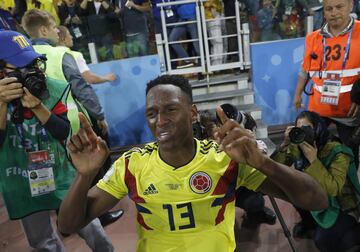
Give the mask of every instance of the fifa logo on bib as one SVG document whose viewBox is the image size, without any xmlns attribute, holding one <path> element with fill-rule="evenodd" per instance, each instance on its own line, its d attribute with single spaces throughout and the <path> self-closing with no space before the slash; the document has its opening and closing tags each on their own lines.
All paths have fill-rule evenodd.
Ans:
<svg viewBox="0 0 360 252">
<path fill-rule="evenodd" d="M 207 173 L 199 171 L 199 172 L 194 173 L 190 178 L 189 184 L 192 191 L 198 194 L 204 194 L 210 191 L 210 190 L 212 186 L 212 182 L 211 178 Z"/>
</svg>

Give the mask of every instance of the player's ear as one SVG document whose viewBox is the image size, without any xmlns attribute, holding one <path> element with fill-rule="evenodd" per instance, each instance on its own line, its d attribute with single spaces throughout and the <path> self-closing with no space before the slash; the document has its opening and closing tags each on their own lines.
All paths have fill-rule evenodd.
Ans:
<svg viewBox="0 0 360 252">
<path fill-rule="evenodd" d="M 191 109 L 191 116 L 192 122 L 196 122 L 198 119 L 198 110 L 196 105 L 194 104 L 192 104 Z"/>
</svg>

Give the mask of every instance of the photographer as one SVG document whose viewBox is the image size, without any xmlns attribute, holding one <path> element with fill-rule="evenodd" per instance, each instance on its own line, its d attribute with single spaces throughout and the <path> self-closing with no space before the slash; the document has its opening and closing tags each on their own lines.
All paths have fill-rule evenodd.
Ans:
<svg viewBox="0 0 360 252">
<path fill-rule="evenodd" d="M 68 95 L 68 87 L 67 83 L 50 79 L 46 79 L 44 73 L 46 65 L 44 56 L 35 52 L 29 40 L 19 33 L 11 31 L 0 31 L 0 158 L 1 162 L 0 177 L 1 189 L 10 220 L 21 219 L 25 233 L 31 247 L 41 251 L 66 251 L 64 246 L 52 225 L 49 210 L 57 210 L 75 176 L 75 171 L 71 163 L 67 158 L 64 144 L 70 132 L 70 124 L 67 117 L 67 113 L 77 113 L 77 109 L 73 108 L 69 111 L 63 102 Z M 85 238 L 87 243 L 95 251 L 113 251 L 112 245 L 106 236 L 97 218 L 79 231 L 79 235 Z"/>
<path fill-rule="evenodd" d="M 295 123 L 296 127 L 288 127 L 285 132 L 285 137 L 283 142 L 278 149 L 272 156 L 273 160 L 289 165 L 294 164 L 295 168 L 308 174 L 314 178 L 323 188 L 327 192 L 329 199 L 329 208 L 319 212 L 307 212 L 301 209 L 298 210 L 302 218 L 301 222 L 295 225 L 293 232 L 295 237 L 305 235 L 312 227 L 315 227 L 315 234 L 314 238 L 316 246 L 322 251 L 345 251 L 360 243 L 359 204 L 360 188 L 353 156 L 351 150 L 330 134 L 324 121 L 316 112 L 304 111 L 297 116 Z"/>
<path fill-rule="evenodd" d="M 78 1 L 72 0 L 63 0 L 58 7 L 58 12 L 60 20 L 60 24 L 65 26 L 68 28 L 71 35 L 74 39 L 74 45 L 73 49 L 77 51 L 85 52 L 87 47 L 87 42 L 88 36 L 86 19 L 81 11 L 80 5 Z"/>
<path fill-rule="evenodd" d="M 246 213 L 242 225 L 243 227 L 252 228 L 257 228 L 260 224 L 265 223 L 273 226 L 276 222 L 276 216 L 274 212 L 269 208 L 265 206 L 265 201 L 262 193 L 250 190 L 245 187 L 241 187 L 236 190 L 236 197 L 235 206 L 243 209 Z M 255 120 L 249 113 L 238 111 L 236 107 L 230 104 L 222 104 L 221 106 L 225 113 L 228 117 L 237 121 L 255 137 L 257 125 Z M 261 140 L 256 140 L 258 148 L 262 151 L 263 154 L 267 155 L 267 147 L 265 143 Z"/>
<path fill-rule="evenodd" d="M 276 221 L 276 215 L 271 209 L 265 206 L 265 202 L 262 193 L 250 190 L 245 187 L 241 187 L 236 190 L 236 197 L 235 206 L 243 209 L 246 213 L 242 226 L 249 228 L 255 228 L 262 223 L 273 225 Z M 221 124 L 218 116 L 213 115 L 208 111 L 207 110 L 199 112 L 200 118 L 197 122 L 193 123 L 194 136 L 199 139 L 210 139 L 215 140 L 215 134 Z M 228 117 L 237 121 L 246 129 L 250 131 L 255 137 L 255 132 L 257 127 L 256 122 L 250 114 L 238 111 L 236 107 L 230 104 L 222 104 L 221 107 Z M 267 152 L 267 146 L 263 141 L 257 140 L 258 147 L 265 155 Z"/>
</svg>

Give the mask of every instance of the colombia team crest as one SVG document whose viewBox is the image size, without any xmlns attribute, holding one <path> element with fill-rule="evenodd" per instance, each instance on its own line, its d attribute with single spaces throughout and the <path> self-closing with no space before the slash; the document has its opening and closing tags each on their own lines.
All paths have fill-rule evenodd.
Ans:
<svg viewBox="0 0 360 252">
<path fill-rule="evenodd" d="M 202 194 L 206 193 L 210 190 L 212 186 L 212 182 L 211 178 L 207 173 L 199 171 L 199 172 L 194 173 L 190 178 L 189 184 L 192 191 L 198 194 Z"/>
</svg>

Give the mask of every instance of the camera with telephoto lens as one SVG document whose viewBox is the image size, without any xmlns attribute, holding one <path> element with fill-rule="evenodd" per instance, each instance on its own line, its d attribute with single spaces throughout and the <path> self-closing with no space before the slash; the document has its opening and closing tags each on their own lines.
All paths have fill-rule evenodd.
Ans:
<svg viewBox="0 0 360 252">
<path fill-rule="evenodd" d="M 9 77 L 16 77 L 19 83 L 20 83 L 29 90 L 30 93 L 36 97 L 41 100 L 46 100 L 49 96 L 49 92 L 47 88 L 45 76 L 43 72 L 38 68 L 33 66 L 28 66 L 30 67 L 15 69 L 17 70 L 7 73 L 8 78 Z"/>
<path fill-rule="evenodd" d="M 232 119 L 236 121 L 240 124 L 242 123 L 245 117 L 245 115 L 240 111 L 238 111 L 236 107 L 230 104 L 226 103 L 221 105 L 220 106 L 224 112 L 226 116 L 230 119 Z M 216 115 L 217 119 L 221 124 L 221 121 L 217 113 Z"/>
<path fill-rule="evenodd" d="M 221 105 L 220 105 L 226 116 L 230 119 L 232 119 L 236 121 L 246 129 L 253 131 L 256 129 L 257 125 L 256 121 L 254 119 L 249 113 L 243 112 L 239 110 L 233 105 L 226 103 Z M 222 125 L 220 118 L 216 112 L 216 117 L 218 122 Z"/>
<path fill-rule="evenodd" d="M 29 90 L 30 93 L 42 101 L 50 97 L 49 92 L 47 88 L 46 79 L 44 74 L 42 70 L 38 67 L 33 64 L 23 68 L 18 68 L 11 72 L 6 73 L 6 77 L 15 77 L 19 83 L 20 83 Z M 24 120 L 23 113 L 24 109 L 20 101 L 20 99 L 12 100 L 12 103 L 15 108 L 11 116 L 11 121 L 16 124 L 21 124 Z"/>
<path fill-rule="evenodd" d="M 305 141 L 306 142 L 312 145 L 314 144 L 315 136 L 313 128 L 310 126 L 303 126 L 299 127 L 295 127 L 290 130 L 289 134 L 290 142 L 295 144 L 299 144 Z"/>
</svg>

